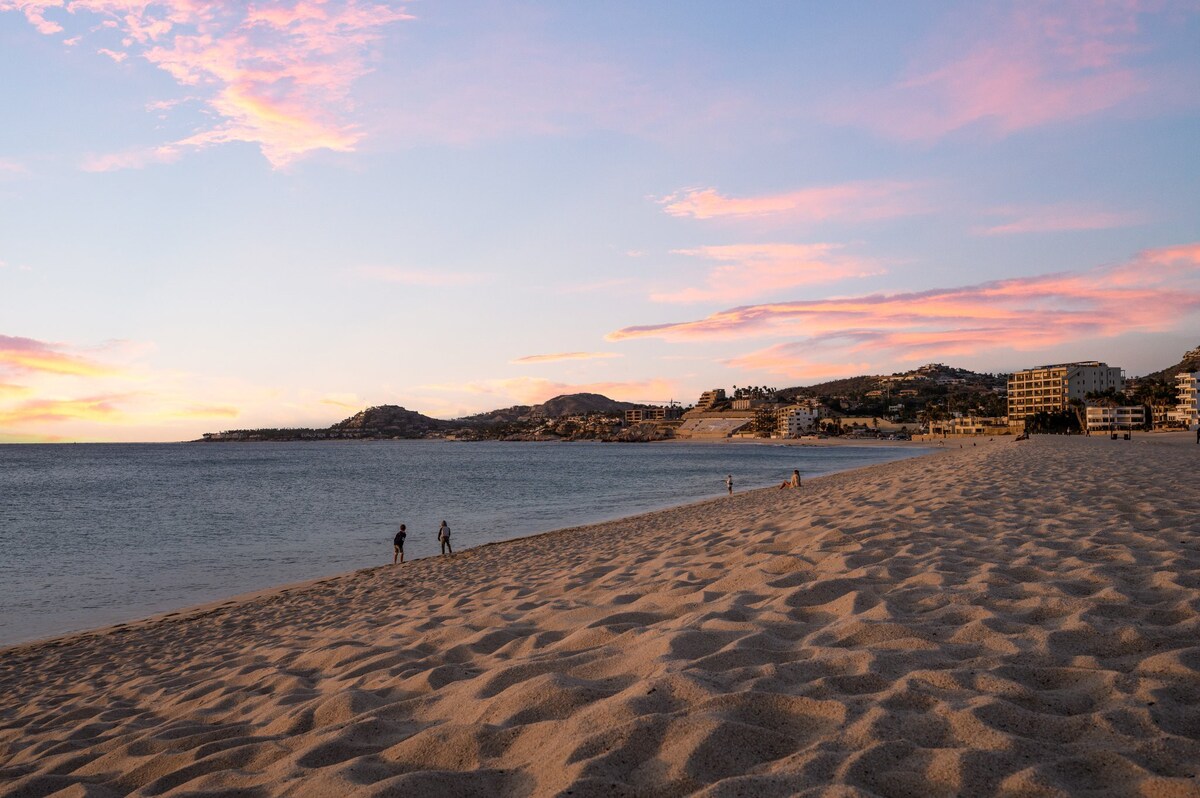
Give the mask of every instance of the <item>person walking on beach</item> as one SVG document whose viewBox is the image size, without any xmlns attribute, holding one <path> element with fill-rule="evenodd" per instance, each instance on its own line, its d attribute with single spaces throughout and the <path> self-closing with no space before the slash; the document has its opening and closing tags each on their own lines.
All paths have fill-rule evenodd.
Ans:
<svg viewBox="0 0 1200 798">
<path fill-rule="evenodd" d="M 441 553 L 444 555 L 448 553 L 453 554 L 450 541 L 451 535 L 451 531 L 445 520 L 443 520 L 437 534 L 437 538 L 441 545 Z"/>
<path fill-rule="evenodd" d="M 402 523 L 394 538 L 394 564 L 398 563 L 404 564 L 404 543 L 406 536 L 406 526 Z"/>
<path fill-rule="evenodd" d="M 727 476 L 726 483 L 727 490 L 729 495 L 733 495 L 733 479 L 731 474 Z"/>
</svg>

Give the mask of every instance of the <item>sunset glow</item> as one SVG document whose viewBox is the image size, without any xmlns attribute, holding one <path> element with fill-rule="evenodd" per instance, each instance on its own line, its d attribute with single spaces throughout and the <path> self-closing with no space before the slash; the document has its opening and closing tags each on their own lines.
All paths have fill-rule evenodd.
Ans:
<svg viewBox="0 0 1200 798">
<path fill-rule="evenodd" d="M 370 405 L 396 404 L 444 418 L 586 390 L 629 401 L 693 401 L 703 389 L 736 384 L 800 385 L 860 373 L 890 373 L 934 360 L 988 372 L 1085 357 L 1106 360 L 1134 375 L 1160 369 L 1200 342 L 1200 50 L 1200 9 L 1188 2 L 854 5 L 605 4 L 600 6 L 316 0 L 235 4 L 204 0 L 0 0 L 0 66 L 6 91 L 6 123 L 0 131 L 0 441 L 182 440 L 227 427 L 325 426 Z"/>
</svg>

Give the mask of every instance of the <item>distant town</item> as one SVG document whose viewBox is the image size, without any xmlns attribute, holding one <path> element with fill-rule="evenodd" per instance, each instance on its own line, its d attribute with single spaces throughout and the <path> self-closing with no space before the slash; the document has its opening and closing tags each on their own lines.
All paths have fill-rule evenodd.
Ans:
<svg viewBox="0 0 1200 798">
<path fill-rule="evenodd" d="M 598 394 L 563 395 L 536 406 L 516 406 L 453 420 L 436 419 L 392 404 L 369 408 L 327 428 L 233 430 L 203 434 L 202 442 L 406 439 L 551 441 L 556 440 L 642 441 L 748 438 L 815 438 L 842 436 L 899 440 L 1054 433 L 1127 434 L 1140 430 L 1196 430 L 1200 424 L 1196 399 L 1200 390 L 1200 349 L 1187 351 L 1178 364 L 1139 378 L 1126 378 L 1123 369 L 1097 360 L 1036 366 L 1009 374 L 983 374 L 939 364 L 929 364 L 904 373 L 847 378 L 805 387 L 737 386 L 707 390 L 690 406 L 674 401 L 640 404 L 616 401 Z"/>
</svg>

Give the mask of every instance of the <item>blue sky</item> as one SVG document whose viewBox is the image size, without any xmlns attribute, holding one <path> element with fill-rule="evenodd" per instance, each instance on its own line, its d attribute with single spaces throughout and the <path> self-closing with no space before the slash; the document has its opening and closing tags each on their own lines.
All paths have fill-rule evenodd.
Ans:
<svg viewBox="0 0 1200 798">
<path fill-rule="evenodd" d="M 629 400 L 686 400 L 716 384 L 797 385 L 858 373 L 891 373 L 935 360 L 992 372 L 1075 358 L 1102 358 L 1136 375 L 1165 366 L 1196 343 L 1200 302 L 1200 6 L 1195 3 L 777 4 L 264 3 L 0 0 L 0 77 L 6 109 L 0 156 L 0 440 L 179 440 L 230 427 L 327 424 L 369 404 L 395 403 L 445 417 L 586 389 Z"/>
</svg>

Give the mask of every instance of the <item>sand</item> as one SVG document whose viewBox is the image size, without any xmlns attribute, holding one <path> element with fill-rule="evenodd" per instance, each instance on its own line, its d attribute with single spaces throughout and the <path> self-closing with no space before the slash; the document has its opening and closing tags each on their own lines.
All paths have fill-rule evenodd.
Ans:
<svg viewBox="0 0 1200 798">
<path fill-rule="evenodd" d="M 38 796 L 184 795 L 607 796 L 1198 796 L 1200 787 L 1200 448 L 1183 436 L 1141 436 L 1132 441 L 1047 437 L 1016 444 L 1010 439 L 807 481 L 802 491 L 762 490 L 613 522 L 471 549 L 456 556 L 378 568 L 138 624 L 0 651 L 0 794 Z"/>
</svg>

